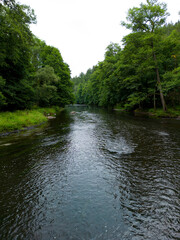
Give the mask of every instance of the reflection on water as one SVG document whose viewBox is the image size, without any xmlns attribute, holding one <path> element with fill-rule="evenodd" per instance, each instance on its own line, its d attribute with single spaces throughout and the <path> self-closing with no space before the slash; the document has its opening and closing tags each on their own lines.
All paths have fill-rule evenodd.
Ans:
<svg viewBox="0 0 180 240">
<path fill-rule="evenodd" d="M 152 120 L 123 115 L 117 112 L 109 112 L 98 109 L 90 109 L 83 107 L 74 109 L 73 107 L 63 112 L 55 119 L 50 121 L 49 126 L 43 129 L 38 129 L 32 132 L 0 138 L 0 239 L 74 239 L 92 239 L 153 240 L 180 239 L 180 167 L 179 163 L 180 159 L 180 122 L 175 120 Z M 76 110 L 76 114 L 69 113 Z"/>
</svg>

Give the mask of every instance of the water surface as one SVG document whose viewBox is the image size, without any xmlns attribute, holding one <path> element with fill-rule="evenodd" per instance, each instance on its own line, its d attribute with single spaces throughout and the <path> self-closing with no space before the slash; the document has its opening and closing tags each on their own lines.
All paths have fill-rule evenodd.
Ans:
<svg viewBox="0 0 180 240">
<path fill-rule="evenodd" d="M 0 239 L 9 240 L 13 239 L 40 240 L 58 239 L 63 240 L 97 239 L 148 240 L 169 240 L 180 239 L 180 121 L 167 119 L 156 120 L 123 115 L 118 112 L 110 112 L 99 109 L 93 109 L 85 107 L 72 107 L 61 113 L 56 119 L 50 120 L 48 127 L 0 138 Z M 76 111 L 75 115 L 70 113 Z"/>
</svg>

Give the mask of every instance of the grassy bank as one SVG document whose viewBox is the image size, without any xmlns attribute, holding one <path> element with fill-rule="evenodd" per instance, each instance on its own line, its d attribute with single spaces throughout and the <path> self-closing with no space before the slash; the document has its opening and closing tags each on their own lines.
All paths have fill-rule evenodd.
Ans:
<svg viewBox="0 0 180 240">
<path fill-rule="evenodd" d="M 180 106 L 177 106 L 173 108 L 171 107 L 167 107 L 167 111 L 165 112 L 161 109 L 163 108 L 152 109 L 154 108 L 148 109 L 138 109 L 134 110 L 134 114 L 137 115 L 141 115 L 158 118 L 176 118 L 180 117 Z M 121 104 L 117 104 L 114 108 L 114 110 L 122 111 L 122 112 L 126 111 L 129 112 L 133 112 L 129 110 L 128 110 L 120 105 Z"/>
<path fill-rule="evenodd" d="M 175 107 L 177 108 L 172 108 L 168 107 L 166 112 L 165 113 L 162 109 L 158 109 L 154 110 L 155 109 L 149 109 L 148 112 L 150 115 L 157 117 L 164 118 L 176 118 L 180 116 L 180 106 Z"/>
<path fill-rule="evenodd" d="M 156 109 L 152 109 L 154 108 L 146 110 L 138 109 L 135 110 L 134 113 L 136 116 L 143 116 L 141 115 L 148 116 L 154 118 L 179 118 L 180 116 L 180 107 L 178 106 L 175 108 L 168 107 L 166 112 L 163 111 L 162 108 Z"/>
<path fill-rule="evenodd" d="M 55 107 L 51 108 L 39 108 L 31 110 L 27 110 L 11 112 L 1 112 L 0 115 L 0 132 L 9 132 L 11 131 L 23 129 L 24 127 L 28 127 L 40 124 L 48 121 L 47 116 L 50 115 L 55 115 L 56 113 L 61 111 L 62 109 L 58 107 Z"/>
</svg>

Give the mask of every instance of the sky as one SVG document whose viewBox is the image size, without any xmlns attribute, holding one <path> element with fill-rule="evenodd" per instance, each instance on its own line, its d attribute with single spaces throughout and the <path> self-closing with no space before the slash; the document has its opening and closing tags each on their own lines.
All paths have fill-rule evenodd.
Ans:
<svg viewBox="0 0 180 240">
<path fill-rule="evenodd" d="M 64 60 L 70 67 L 72 77 L 77 76 L 82 72 L 85 72 L 104 59 L 104 55 L 107 47 L 111 42 L 121 44 L 122 37 L 129 33 L 130 31 L 121 26 L 120 22 L 126 20 L 128 9 L 134 7 L 138 7 L 141 2 L 146 2 L 146 0 L 50 0 L 19 0 L 20 3 L 28 5 L 34 10 L 37 17 L 37 24 L 30 27 L 32 32 L 39 38 L 45 41 L 47 45 L 53 46 L 59 49 Z M 168 12 L 170 13 L 170 17 L 168 17 L 167 22 L 172 22 L 174 23 L 178 21 L 180 17 L 178 13 L 180 10 L 180 0 L 163 0 L 167 4 Z"/>
</svg>

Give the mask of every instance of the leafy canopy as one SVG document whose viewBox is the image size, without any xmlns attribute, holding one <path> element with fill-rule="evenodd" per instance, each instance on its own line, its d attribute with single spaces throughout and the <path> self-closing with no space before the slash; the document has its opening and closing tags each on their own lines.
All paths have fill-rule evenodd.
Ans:
<svg viewBox="0 0 180 240">
<path fill-rule="evenodd" d="M 147 0 L 147 4 L 145 4 L 141 3 L 139 8 L 137 7 L 130 8 L 128 12 L 127 18 L 126 18 L 128 22 L 127 23 L 123 21 L 123 22 L 120 23 L 127 28 L 132 30 L 134 32 L 153 32 L 160 27 L 165 24 L 166 19 L 169 14 L 168 12 L 167 14 L 167 5 L 164 3 L 158 3 L 158 0 Z"/>
</svg>

